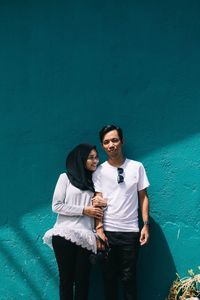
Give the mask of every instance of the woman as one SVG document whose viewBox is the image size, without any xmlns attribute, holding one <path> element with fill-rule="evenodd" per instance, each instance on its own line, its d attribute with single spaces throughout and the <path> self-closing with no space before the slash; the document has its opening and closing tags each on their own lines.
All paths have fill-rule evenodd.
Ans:
<svg viewBox="0 0 200 300">
<path fill-rule="evenodd" d="M 94 188 L 92 180 L 92 174 L 96 169 L 99 160 L 96 147 L 88 144 L 79 144 L 68 154 L 66 161 L 67 172 L 60 175 L 54 191 L 52 206 L 53 212 L 57 213 L 57 220 L 53 228 L 46 232 L 43 239 L 46 244 L 53 248 L 58 266 L 60 283 L 60 300 L 84 300 L 88 299 L 89 282 L 90 266 L 89 257 L 92 252 L 96 254 L 96 239 L 93 232 L 94 224 L 94 218 L 101 219 L 103 215 L 102 209 L 99 207 L 92 206 L 92 198 L 94 194 Z M 102 206 L 106 204 L 102 202 Z"/>
</svg>

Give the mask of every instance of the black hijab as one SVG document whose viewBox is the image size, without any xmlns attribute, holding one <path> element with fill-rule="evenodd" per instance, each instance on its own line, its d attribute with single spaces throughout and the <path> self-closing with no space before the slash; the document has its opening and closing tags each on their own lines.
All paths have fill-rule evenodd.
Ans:
<svg viewBox="0 0 200 300">
<path fill-rule="evenodd" d="M 86 167 L 86 162 L 89 154 L 93 149 L 96 150 L 96 146 L 88 144 L 78 144 L 68 155 L 66 161 L 67 175 L 72 185 L 82 190 L 90 190 L 94 192 L 94 187 L 92 179 L 92 171 L 87 170 Z"/>
</svg>

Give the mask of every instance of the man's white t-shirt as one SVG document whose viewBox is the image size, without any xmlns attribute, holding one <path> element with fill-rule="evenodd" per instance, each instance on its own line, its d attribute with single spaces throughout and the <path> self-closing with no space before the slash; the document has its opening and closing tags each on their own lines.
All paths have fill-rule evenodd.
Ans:
<svg viewBox="0 0 200 300">
<path fill-rule="evenodd" d="M 119 232 L 139 232 L 138 219 L 138 191 L 145 189 L 149 186 L 149 182 L 144 168 L 142 163 L 132 160 L 126 159 L 123 164 L 119 167 L 124 169 L 122 174 L 121 174 L 124 178 L 124 182 L 118 183 L 117 179 L 118 175 L 118 168 L 110 165 L 107 161 L 100 165 L 97 169 L 93 174 L 93 180 L 96 192 L 101 192 L 103 196 L 107 201 L 107 208 L 104 212 L 104 217 L 103 222 L 104 226 L 104 230 L 108 231 Z"/>
</svg>

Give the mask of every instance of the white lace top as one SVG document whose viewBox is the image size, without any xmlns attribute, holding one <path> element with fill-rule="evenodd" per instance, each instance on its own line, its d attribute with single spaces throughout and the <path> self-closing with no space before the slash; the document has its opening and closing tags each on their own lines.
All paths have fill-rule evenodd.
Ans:
<svg viewBox="0 0 200 300">
<path fill-rule="evenodd" d="M 83 208 L 91 204 L 91 199 L 93 195 L 93 191 L 83 191 L 77 188 L 71 184 L 65 172 L 60 175 L 56 185 L 53 197 L 52 206 L 53 212 L 57 213 L 57 219 L 54 227 L 46 232 L 43 238 L 43 241 L 52 248 L 52 236 L 57 235 L 61 236 L 68 240 L 96 253 L 96 240 L 94 232 L 93 234 L 94 223 L 94 219 L 83 214 Z"/>
</svg>

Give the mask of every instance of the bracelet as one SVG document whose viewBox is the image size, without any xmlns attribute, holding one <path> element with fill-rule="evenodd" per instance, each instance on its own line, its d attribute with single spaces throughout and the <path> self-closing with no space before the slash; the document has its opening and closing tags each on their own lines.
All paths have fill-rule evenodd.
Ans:
<svg viewBox="0 0 200 300">
<path fill-rule="evenodd" d="M 144 220 L 143 225 L 149 225 L 150 224 L 149 221 L 145 221 Z"/>
<path fill-rule="evenodd" d="M 96 229 L 97 230 L 104 227 L 103 226 L 102 224 L 101 224 L 97 226 Z"/>
</svg>

